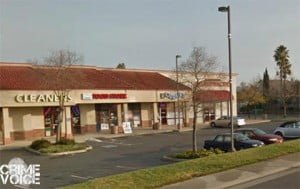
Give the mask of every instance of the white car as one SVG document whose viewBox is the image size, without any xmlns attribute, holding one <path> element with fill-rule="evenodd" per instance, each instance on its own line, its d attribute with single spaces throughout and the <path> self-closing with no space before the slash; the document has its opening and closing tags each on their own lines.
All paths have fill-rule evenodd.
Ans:
<svg viewBox="0 0 300 189">
<path fill-rule="evenodd" d="M 278 135 L 284 138 L 300 138 L 300 121 L 289 121 L 284 123 L 274 130 L 276 131 L 272 132 L 276 135 Z"/>
<path fill-rule="evenodd" d="M 217 119 L 210 122 L 211 127 L 228 127 L 232 126 L 230 124 L 230 117 L 226 116 L 221 116 L 221 117 Z M 238 117 L 234 116 L 233 119 L 233 125 L 238 127 L 242 126 L 246 124 L 245 121 L 245 119 L 243 118 Z"/>
</svg>

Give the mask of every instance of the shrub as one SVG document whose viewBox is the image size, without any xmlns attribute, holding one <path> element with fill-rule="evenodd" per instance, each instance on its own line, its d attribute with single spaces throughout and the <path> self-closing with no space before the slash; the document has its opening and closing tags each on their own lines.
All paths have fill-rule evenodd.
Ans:
<svg viewBox="0 0 300 189">
<path fill-rule="evenodd" d="M 74 139 L 68 139 L 62 138 L 60 141 L 56 142 L 56 145 L 75 145 L 75 143 Z"/>
<path fill-rule="evenodd" d="M 184 159 L 192 159 L 204 157 L 216 154 L 219 154 L 224 153 L 222 150 L 218 149 L 212 149 L 208 150 L 204 149 L 200 149 L 202 150 L 199 150 L 195 152 L 191 151 L 187 151 L 182 153 L 177 154 L 174 156 L 175 158 Z"/>
<path fill-rule="evenodd" d="M 30 144 L 30 148 L 34 149 L 35 150 L 39 150 L 43 148 L 49 148 L 47 147 L 51 146 L 51 142 L 45 139 L 39 139 L 41 140 L 37 140 L 33 141 L 31 145 Z"/>
</svg>

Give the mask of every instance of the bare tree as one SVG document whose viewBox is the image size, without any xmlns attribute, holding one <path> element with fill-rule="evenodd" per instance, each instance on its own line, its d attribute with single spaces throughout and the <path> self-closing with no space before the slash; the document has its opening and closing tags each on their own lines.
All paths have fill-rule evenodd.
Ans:
<svg viewBox="0 0 300 189">
<path fill-rule="evenodd" d="M 250 118 L 250 107 L 254 106 L 255 116 L 256 119 L 256 106 L 260 104 L 264 104 L 266 101 L 266 97 L 261 90 L 262 80 L 258 77 L 252 81 L 246 84 L 247 83 L 241 83 L 241 84 L 237 93 L 237 96 L 239 103 L 247 104 L 246 105 L 248 113 L 248 117 Z"/>
<path fill-rule="evenodd" d="M 191 101 L 190 104 L 193 110 L 193 134 L 192 138 L 193 142 L 193 152 L 197 152 L 196 130 L 197 118 L 197 114 L 202 111 L 201 106 L 202 102 L 198 97 L 201 92 L 205 89 L 205 80 L 212 78 L 212 72 L 216 71 L 217 68 L 216 57 L 208 55 L 203 47 L 194 47 L 188 59 L 180 64 L 178 67 L 179 73 L 179 82 L 191 88 L 190 97 Z M 219 77 L 221 76 L 216 76 Z"/>
<path fill-rule="evenodd" d="M 76 87 L 78 83 L 72 75 L 71 66 L 81 63 L 83 58 L 76 53 L 69 50 L 59 50 L 57 51 L 53 51 L 48 57 L 44 58 L 43 67 L 45 69 L 37 69 L 37 70 L 41 76 L 42 80 L 42 85 L 47 89 L 53 90 L 53 92 L 58 98 L 58 107 L 59 105 L 58 112 L 58 123 L 56 137 L 56 142 L 60 141 L 62 137 L 62 126 L 63 116 L 66 121 L 65 108 L 65 104 L 69 97 L 69 94 L 72 88 Z M 65 120 L 65 139 L 67 136 L 67 126 Z"/>
</svg>

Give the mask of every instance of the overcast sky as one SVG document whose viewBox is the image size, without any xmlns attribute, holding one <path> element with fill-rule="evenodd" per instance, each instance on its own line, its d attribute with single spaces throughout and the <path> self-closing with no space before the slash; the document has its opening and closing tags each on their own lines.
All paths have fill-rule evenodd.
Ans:
<svg viewBox="0 0 300 189">
<path fill-rule="evenodd" d="M 288 48 L 292 65 L 292 72 L 295 77 L 300 78 L 300 0 L 239 0 L 231 1 L 203 0 L 87 0 L 0 0 L 0 61 L 7 61 L 22 62 L 32 59 L 40 60 L 54 50 L 67 48 L 84 55 L 84 64 L 106 67 L 115 67 L 118 63 L 123 62 L 130 68 L 169 69 L 175 69 L 175 54 L 181 54 L 184 61 L 189 55 L 193 46 L 202 46 L 206 48 L 208 53 L 217 57 L 220 65 L 226 72 L 228 63 L 227 34 L 227 14 L 216 11 L 218 6 L 231 5 L 232 41 L 233 71 L 239 74 L 238 81 L 248 81 L 261 74 L 267 66 L 271 78 L 275 75 L 276 67 L 273 57 L 275 48 L 282 44 Z"/>
</svg>

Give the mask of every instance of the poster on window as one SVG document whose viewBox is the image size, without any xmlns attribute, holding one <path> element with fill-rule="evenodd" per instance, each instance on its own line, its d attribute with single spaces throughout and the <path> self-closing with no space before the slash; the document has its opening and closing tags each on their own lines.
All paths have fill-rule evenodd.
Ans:
<svg viewBox="0 0 300 189">
<path fill-rule="evenodd" d="M 123 128 L 124 134 L 128 134 L 132 133 L 132 130 L 130 122 L 123 122 L 122 126 Z"/>
<path fill-rule="evenodd" d="M 108 130 L 109 128 L 109 124 L 107 123 L 101 123 L 101 130 Z"/>
</svg>

